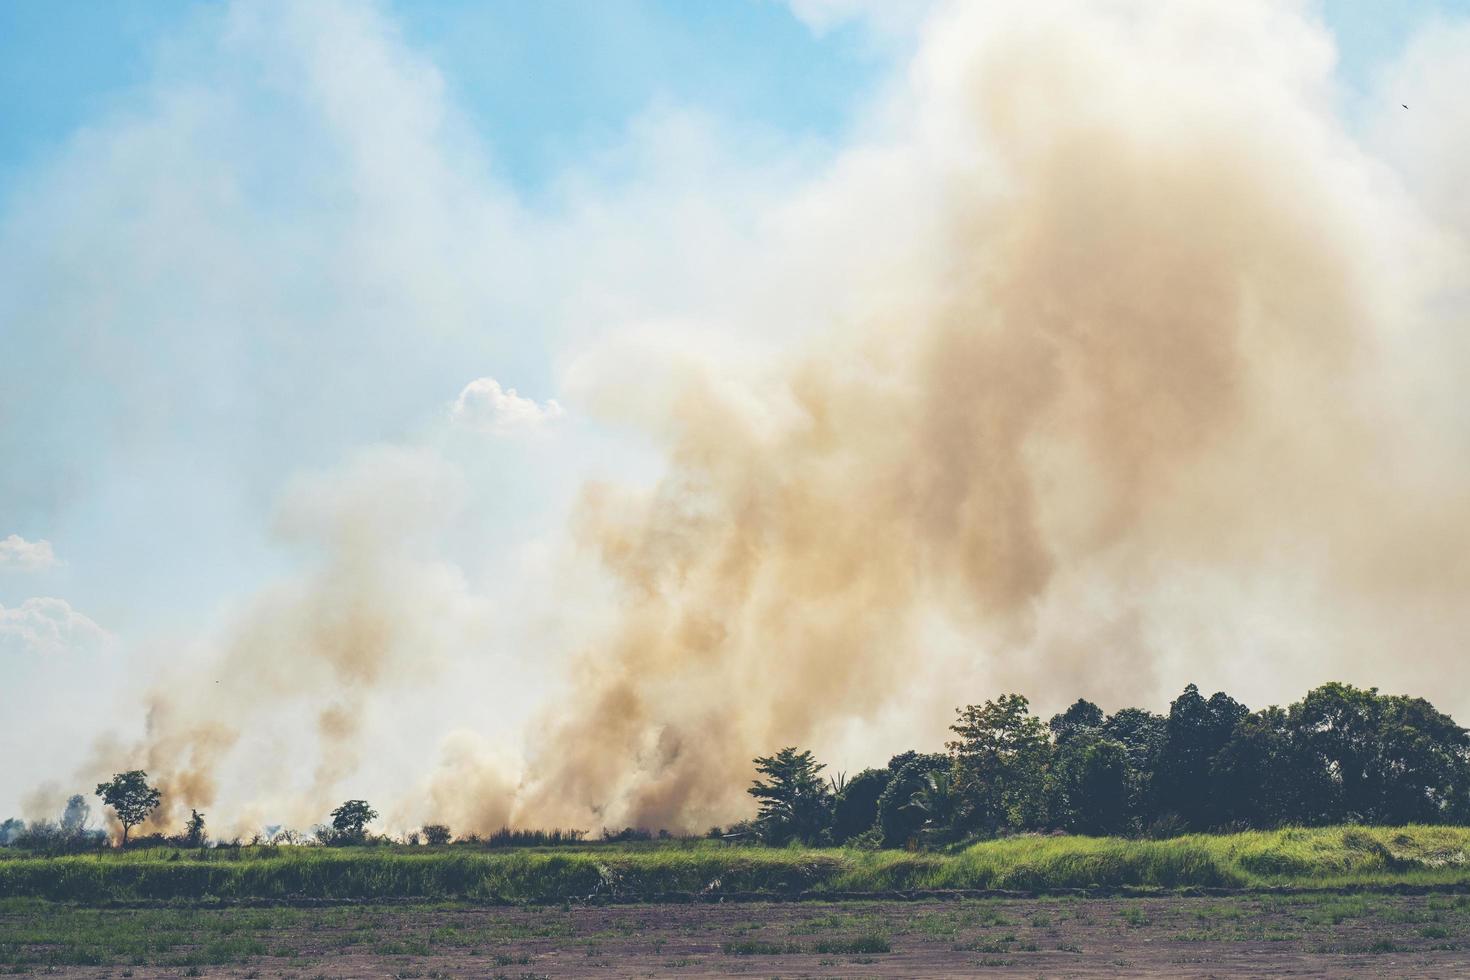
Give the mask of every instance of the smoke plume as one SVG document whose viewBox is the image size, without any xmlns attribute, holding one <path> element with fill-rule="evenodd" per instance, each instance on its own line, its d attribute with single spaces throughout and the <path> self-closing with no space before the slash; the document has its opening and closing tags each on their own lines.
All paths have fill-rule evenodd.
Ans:
<svg viewBox="0 0 1470 980">
<path fill-rule="evenodd" d="M 1278 4 L 968 4 L 932 23 L 913 83 L 921 127 L 940 134 L 900 176 L 932 180 L 941 239 L 924 274 L 889 284 L 901 302 L 766 377 L 740 400 L 693 376 L 675 404 L 668 476 L 647 496 L 591 485 L 582 497 L 576 528 L 622 587 L 626 610 L 613 636 L 582 658 L 521 802 L 521 818 L 695 828 L 739 812 L 754 753 L 830 740 L 843 720 L 876 717 L 918 672 L 990 682 L 944 693 L 973 700 L 1001 689 L 1085 691 L 1108 702 L 1153 697 L 1199 673 L 1219 676 L 1208 655 L 1295 654 L 1325 673 L 1368 676 L 1389 650 L 1406 648 L 1442 667 L 1462 649 L 1470 622 L 1459 599 L 1470 580 L 1470 481 L 1452 431 L 1427 429 L 1408 398 L 1443 380 L 1409 373 L 1398 347 L 1436 343 L 1437 324 L 1400 278 L 1405 243 L 1430 234 L 1381 168 L 1334 123 L 1329 110 L 1330 46 L 1316 28 Z M 1220 649 L 1197 624 L 1241 615 L 1244 649 Z M 925 649 L 920 624 L 935 614 L 966 638 L 957 649 Z M 1231 592 L 1263 590 L 1303 599 L 1301 609 L 1276 610 Z M 1284 649 L 1269 618 L 1280 612 L 1303 626 Z M 1159 669 L 1173 643 L 1186 671 Z"/>
<path fill-rule="evenodd" d="M 341 780 L 359 770 L 369 749 L 360 736 L 373 692 L 409 689 L 441 663 L 446 651 L 473 645 L 485 632 L 482 602 L 471 595 L 457 568 L 423 557 L 421 539 L 459 506 L 462 489 L 455 474 L 429 452 L 379 448 L 338 469 L 300 480 L 285 496 L 277 522 L 278 536 L 311 554 L 314 567 L 263 592 L 234 615 L 217 649 L 200 650 L 148 691 L 145 737 L 120 758 L 110 741 L 100 742 L 91 770 L 103 774 L 124 765 L 147 770 L 162 790 L 164 803 L 148 827 L 173 832 L 191 808 L 207 809 L 218 800 L 222 780 L 248 786 L 246 810 L 221 815 L 213 826 L 220 832 L 257 830 L 267 819 L 307 827 L 340 801 L 333 796 Z M 248 766 L 229 756 L 244 739 L 257 743 Z M 292 777 L 305 762 L 311 774 L 305 783 Z"/>
<path fill-rule="evenodd" d="M 772 220 L 806 214 L 812 287 L 866 298 L 772 359 L 750 371 L 696 358 L 673 368 L 666 415 L 649 426 L 665 443 L 667 472 L 652 489 L 587 484 L 572 516 L 572 533 L 614 583 L 619 609 L 611 632 L 575 654 L 563 694 L 546 707 L 520 763 L 462 732 L 446 743 L 444 764 L 403 812 L 483 831 L 499 824 L 699 828 L 745 815 L 752 757 L 790 744 L 896 750 L 920 735 L 937 742 L 951 706 L 1016 689 L 1043 703 L 1064 695 L 1152 705 L 1190 680 L 1223 685 L 1258 704 L 1332 677 L 1437 693 L 1470 639 L 1470 459 L 1455 381 L 1467 355 L 1448 295 L 1466 282 L 1466 239 L 1340 119 L 1330 37 L 1300 6 L 1271 2 L 1031 1 L 959 5 L 928 20 L 912 66 L 869 138 Z M 259 806 L 321 814 L 333 788 L 362 762 L 358 727 L 367 693 L 411 682 L 423 652 L 475 643 L 479 601 L 449 567 L 420 556 L 402 531 L 441 507 L 442 486 L 423 487 L 420 459 L 351 473 L 347 498 L 318 486 L 310 518 L 287 526 L 321 546 L 316 571 L 257 600 L 225 645 L 215 677 L 159 685 L 134 761 L 160 776 L 174 806 L 207 805 L 217 792 L 218 764 L 268 703 L 305 713 L 317 761 L 309 784 L 261 793 Z M 588 401 L 645 378 L 592 360 Z"/>
</svg>

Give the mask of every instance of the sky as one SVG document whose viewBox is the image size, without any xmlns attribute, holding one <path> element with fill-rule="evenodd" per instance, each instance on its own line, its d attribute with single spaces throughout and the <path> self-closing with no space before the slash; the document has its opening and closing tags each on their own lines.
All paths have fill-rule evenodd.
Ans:
<svg viewBox="0 0 1470 980">
<path fill-rule="evenodd" d="M 929 4 L 830 0 L 439 2 L 88 3 L 82 0 L 16 0 L 0 5 L 0 664 L 0 814 L 44 812 L 105 745 L 139 738 L 149 691 L 227 662 L 226 688 L 251 668 L 251 656 L 220 659 L 243 621 L 308 588 L 344 554 L 391 543 L 383 574 L 396 601 L 443 577 L 455 598 L 393 696 L 344 701 L 372 718 L 367 729 L 413 733 L 375 750 L 394 779 L 466 726 L 482 740 L 466 752 L 509 753 L 559 679 L 557 651 L 584 647 L 612 617 L 610 592 L 565 533 L 587 480 L 650 484 L 662 471 L 663 370 L 696 349 L 741 363 L 784 350 L 873 298 L 835 254 L 851 243 L 789 230 L 825 200 L 811 187 L 872 163 L 863 154 L 902 123 L 916 53 L 932 32 Z M 1470 0 L 1326 0 L 1302 8 L 1336 48 L 1328 99 L 1347 132 L 1370 131 L 1389 102 L 1415 104 L 1419 93 L 1390 86 L 1409 46 L 1461 28 Z M 303 702 L 281 731 L 309 730 L 312 704 Z M 877 236 L 861 249 L 866 259 L 897 247 Z"/>
</svg>

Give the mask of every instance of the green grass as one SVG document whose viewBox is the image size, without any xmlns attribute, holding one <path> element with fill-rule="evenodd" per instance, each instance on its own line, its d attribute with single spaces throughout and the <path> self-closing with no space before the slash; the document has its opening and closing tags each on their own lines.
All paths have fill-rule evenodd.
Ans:
<svg viewBox="0 0 1470 980">
<path fill-rule="evenodd" d="M 1186 836 L 1158 841 L 1101 838 L 1022 836 L 980 843 L 947 853 L 735 847 L 716 842 L 681 841 L 644 845 L 595 845 L 510 851 L 463 848 L 252 848 L 199 851 L 158 850 L 40 858 L 0 849 L 0 897 L 77 902 L 344 899 L 464 900 L 521 903 L 702 892 L 787 894 L 937 889 L 1000 889 L 1026 891 L 1134 887 L 1146 888 L 1470 884 L 1470 827 L 1411 826 L 1396 828 L 1343 827 Z"/>
</svg>

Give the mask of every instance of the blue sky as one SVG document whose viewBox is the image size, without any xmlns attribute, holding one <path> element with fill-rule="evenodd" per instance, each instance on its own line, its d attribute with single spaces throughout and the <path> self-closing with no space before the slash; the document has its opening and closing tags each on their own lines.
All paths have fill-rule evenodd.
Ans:
<svg viewBox="0 0 1470 980">
<path fill-rule="evenodd" d="M 448 0 L 391 4 L 389 9 L 405 40 L 438 64 L 454 97 L 492 148 L 493 161 L 530 194 L 569 162 L 616 138 L 629 118 L 658 102 L 686 103 L 765 127 L 826 138 L 839 133 L 856 107 L 865 101 L 885 67 L 883 50 L 852 21 L 817 35 L 775 0 L 688 4 L 639 0 L 549 0 L 542 2 Z M 217 6 L 190 0 L 111 4 L 69 0 L 53 3 L 21 1 L 0 7 L 0 165 L 10 172 L 35 164 L 91 119 L 127 107 L 130 95 L 150 78 L 173 42 L 218 14 Z"/>
<path fill-rule="evenodd" d="M 1 639 L 0 741 L 38 737 L 51 746 L 0 785 L 0 817 L 19 808 L 32 783 L 81 764 L 96 734 L 138 731 L 137 695 L 165 668 L 204 654 L 263 593 L 334 559 L 335 531 L 292 531 L 292 522 L 339 497 L 372 515 L 356 488 L 323 490 L 327 476 L 383 466 L 384 446 L 448 459 L 466 488 L 403 540 L 463 575 L 467 591 L 524 611 L 538 585 L 564 574 L 553 541 L 588 476 L 647 480 L 660 465 L 645 432 L 640 348 L 619 346 L 656 325 L 676 349 L 696 319 L 788 308 L 794 322 L 807 310 L 768 275 L 778 260 L 757 247 L 793 200 L 885 118 L 884 96 L 902 85 L 917 35 L 858 1 L 407 0 L 370 5 L 14 0 L 0 5 L 0 459 L 0 542 L 15 534 L 9 567 L 0 567 L 0 606 L 20 625 Z M 1470 0 L 1324 0 L 1319 9 L 1339 48 L 1343 114 L 1351 128 L 1389 94 L 1373 82 L 1414 34 L 1439 20 L 1470 16 Z M 469 675 L 521 676 L 505 638 L 533 628 L 576 639 L 592 627 L 557 609 L 535 607 L 536 624 L 508 620 Z M 583 386 L 586 362 L 634 363 L 628 394 Z M 766 329 L 735 327 L 741 343 L 779 345 L 793 328 L 773 313 Z M 513 722 L 529 716 L 529 695 L 502 709 Z M 404 495 L 441 494 L 406 481 Z M 27 549 L 47 541 L 54 559 Z M 502 388 L 465 388 L 493 377 Z"/>
<path fill-rule="evenodd" d="M 634 0 L 518 2 L 514 0 L 412 0 L 389 6 L 406 39 L 431 56 L 517 186 L 533 191 L 571 159 L 614 137 L 629 118 L 657 100 L 695 103 L 720 115 L 820 137 L 836 135 L 889 67 L 892 50 L 874 42 L 855 20 L 816 34 L 777 0 L 687 3 Z M 189 0 L 102 4 L 78 0 L 18 0 L 0 7 L 0 166 L 13 182 L 15 171 L 37 164 L 88 119 L 126 107 L 130 94 L 150 78 L 169 43 L 213 15 L 210 4 Z M 1470 0 L 1323 0 L 1321 10 L 1334 29 L 1348 79 L 1361 86 L 1374 65 L 1392 56 L 1411 32 L 1429 18 L 1470 13 Z"/>
</svg>

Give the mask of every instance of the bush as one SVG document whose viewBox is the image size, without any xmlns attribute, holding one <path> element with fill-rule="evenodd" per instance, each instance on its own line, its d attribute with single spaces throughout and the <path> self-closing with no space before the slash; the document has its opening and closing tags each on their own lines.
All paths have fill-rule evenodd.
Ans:
<svg viewBox="0 0 1470 980">
<path fill-rule="evenodd" d="M 16 821 L 20 829 L 12 825 L 8 843 L 11 847 L 49 856 L 84 853 L 105 847 L 107 840 L 105 833 L 99 830 L 90 831 L 76 827 L 68 828 L 48 820 L 33 821 L 29 826 Z"/>
<path fill-rule="evenodd" d="M 602 841 L 606 843 L 617 843 L 647 841 L 654 839 L 651 831 L 642 828 L 626 827 L 621 830 L 611 830 L 604 827 L 601 834 Z"/>
<path fill-rule="evenodd" d="M 451 836 L 449 827 L 442 824 L 427 824 L 422 829 L 423 838 L 427 844 L 437 846 L 449 843 Z"/>
</svg>

